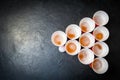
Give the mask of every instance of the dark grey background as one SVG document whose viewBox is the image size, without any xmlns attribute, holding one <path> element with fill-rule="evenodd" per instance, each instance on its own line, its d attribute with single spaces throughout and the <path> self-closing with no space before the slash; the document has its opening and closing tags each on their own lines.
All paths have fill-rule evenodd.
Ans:
<svg viewBox="0 0 120 80">
<path fill-rule="evenodd" d="M 3 0 L 5 1 L 0 1 L 0 80 L 114 80 L 119 80 L 120 56 L 120 24 L 119 17 L 120 19 L 119 5 L 116 4 L 119 3 L 115 0 L 114 1 L 110 0 Z M 61 53 L 57 50 L 59 49 L 53 45 L 50 40 L 51 35 L 54 31 L 59 30 L 65 30 L 66 26 L 72 23 L 78 24 L 81 18 L 88 16 L 88 17 L 92 17 L 93 13 L 99 10 L 104 10 L 108 13 L 110 17 L 109 23 L 105 26 L 109 29 L 110 33 L 110 38 L 105 42 L 109 44 L 110 50 L 109 55 L 105 57 L 108 60 L 109 64 L 109 69 L 105 74 L 101 75 L 99 75 L 93 72 L 89 67 L 82 64 L 78 61 L 77 56 L 71 57 L 73 56 L 70 56 L 65 53 Z"/>
</svg>

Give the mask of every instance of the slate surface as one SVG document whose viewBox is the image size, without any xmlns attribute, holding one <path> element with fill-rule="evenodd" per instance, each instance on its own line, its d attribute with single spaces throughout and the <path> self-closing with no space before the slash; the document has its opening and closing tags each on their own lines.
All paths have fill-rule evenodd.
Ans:
<svg viewBox="0 0 120 80">
<path fill-rule="evenodd" d="M 119 32 L 120 23 L 119 16 L 120 18 L 119 6 L 115 4 L 119 2 L 108 0 L 65 0 L 67 1 L 61 0 L 11 0 L 7 0 L 5 1 L 1 1 L 0 4 L 0 80 L 114 80 L 119 80 L 118 78 L 120 63 L 119 64 L 120 56 L 120 30 Z M 59 30 L 65 30 L 66 26 L 72 23 L 78 24 L 80 20 L 82 18 L 87 16 L 92 17 L 93 13 L 97 11 L 98 10 L 104 10 L 108 13 L 110 17 L 109 23 L 105 26 L 109 29 L 110 33 L 110 38 L 105 42 L 109 45 L 110 49 L 109 55 L 105 57 L 108 60 L 109 64 L 109 69 L 105 74 L 101 75 L 99 75 L 95 73 L 87 66 L 82 64 L 78 61 L 77 56 L 70 56 L 65 53 L 61 53 L 57 50 L 59 49 L 53 45 L 50 40 L 51 35 L 54 31 Z"/>
</svg>

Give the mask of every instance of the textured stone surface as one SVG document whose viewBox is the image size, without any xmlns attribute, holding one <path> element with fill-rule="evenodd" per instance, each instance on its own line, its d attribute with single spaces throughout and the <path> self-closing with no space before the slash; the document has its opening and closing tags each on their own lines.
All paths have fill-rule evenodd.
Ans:
<svg viewBox="0 0 120 80">
<path fill-rule="evenodd" d="M 27 1 L 21 0 L 7 0 L 9 1 L 0 2 L 0 80 L 111 80 L 117 78 L 118 78 L 117 74 L 119 71 L 120 63 L 116 63 L 120 59 L 119 55 L 120 51 L 119 50 L 120 46 L 119 41 L 120 41 L 119 20 L 120 15 L 119 14 L 118 7 L 114 2 L 110 1 L 98 0 L 99 1 L 91 0 L 85 0 L 80 1 L 78 0 L 65 0 L 67 1 L 61 0 L 40 0 L 42 1 L 36 0 L 25 0 Z M 61 53 L 58 51 L 58 47 L 56 47 L 52 44 L 50 40 L 51 36 L 52 33 L 57 30 L 61 30 L 65 31 L 66 26 L 73 23 L 78 24 L 80 20 L 84 17 L 88 16 L 92 17 L 93 13 L 97 11 L 98 10 L 104 10 L 109 14 L 110 18 L 110 22 L 106 25 L 110 32 L 110 37 L 106 42 L 110 47 L 110 51 L 109 56 L 105 57 L 108 61 L 110 66 L 108 72 L 102 75 L 98 75 L 92 71 L 89 67 L 82 64 L 78 61 L 77 56 L 73 56 L 73 57 L 65 53 Z"/>
</svg>

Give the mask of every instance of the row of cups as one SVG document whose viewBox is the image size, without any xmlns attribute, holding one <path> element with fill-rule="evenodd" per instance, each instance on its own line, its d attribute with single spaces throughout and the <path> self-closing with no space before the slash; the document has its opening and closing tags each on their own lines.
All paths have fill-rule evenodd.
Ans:
<svg viewBox="0 0 120 80">
<path fill-rule="evenodd" d="M 104 11 L 98 11 L 94 13 L 93 18 L 87 17 L 81 19 L 79 25 L 74 24 L 68 25 L 65 31 L 65 32 L 59 30 L 54 32 L 51 37 L 51 40 L 54 45 L 59 47 L 59 51 L 61 52 L 65 52 L 65 50 L 67 54 L 74 56 L 74 55 L 78 55 L 78 60 L 83 64 L 87 65 L 91 65 L 91 67 L 96 73 L 101 74 L 105 73 L 108 69 L 108 63 L 106 59 L 104 57 L 109 53 L 109 49 L 108 45 L 103 41 L 106 41 L 108 39 L 109 35 L 109 31 L 104 25 L 108 24 L 109 18 L 108 14 Z"/>
</svg>

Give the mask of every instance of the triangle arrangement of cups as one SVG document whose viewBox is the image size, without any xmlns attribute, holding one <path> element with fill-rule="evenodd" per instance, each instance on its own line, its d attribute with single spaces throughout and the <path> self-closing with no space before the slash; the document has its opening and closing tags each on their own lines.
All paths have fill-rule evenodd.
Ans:
<svg viewBox="0 0 120 80">
<path fill-rule="evenodd" d="M 108 55 L 109 51 L 109 49 L 108 45 L 104 42 L 108 39 L 109 35 L 109 31 L 105 26 L 108 22 L 109 21 L 109 17 L 107 13 L 104 11 L 100 10 L 96 12 L 95 12 L 92 18 L 88 17 L 85 17 L 80 20 L 79 25 L 75 24 L 71 24 L 67 26 L 65 32 L 63 31 L 56 31 L 52 34 L 51 39 L 51 43 L 52 41 L 53 45 L 57 46 L 59 51 L 62 52 L 66 52 L 67 54 L 72 56 L 76 55 L 79 57 L 77 57 L 80 62 L 85 65 L 89 65 L 93 70 L 95 72 L 98 74 L 102 74 L 106 72 L 108 69 L 108 63 L 106 59 L 104 57 Z"/>
</svg>

